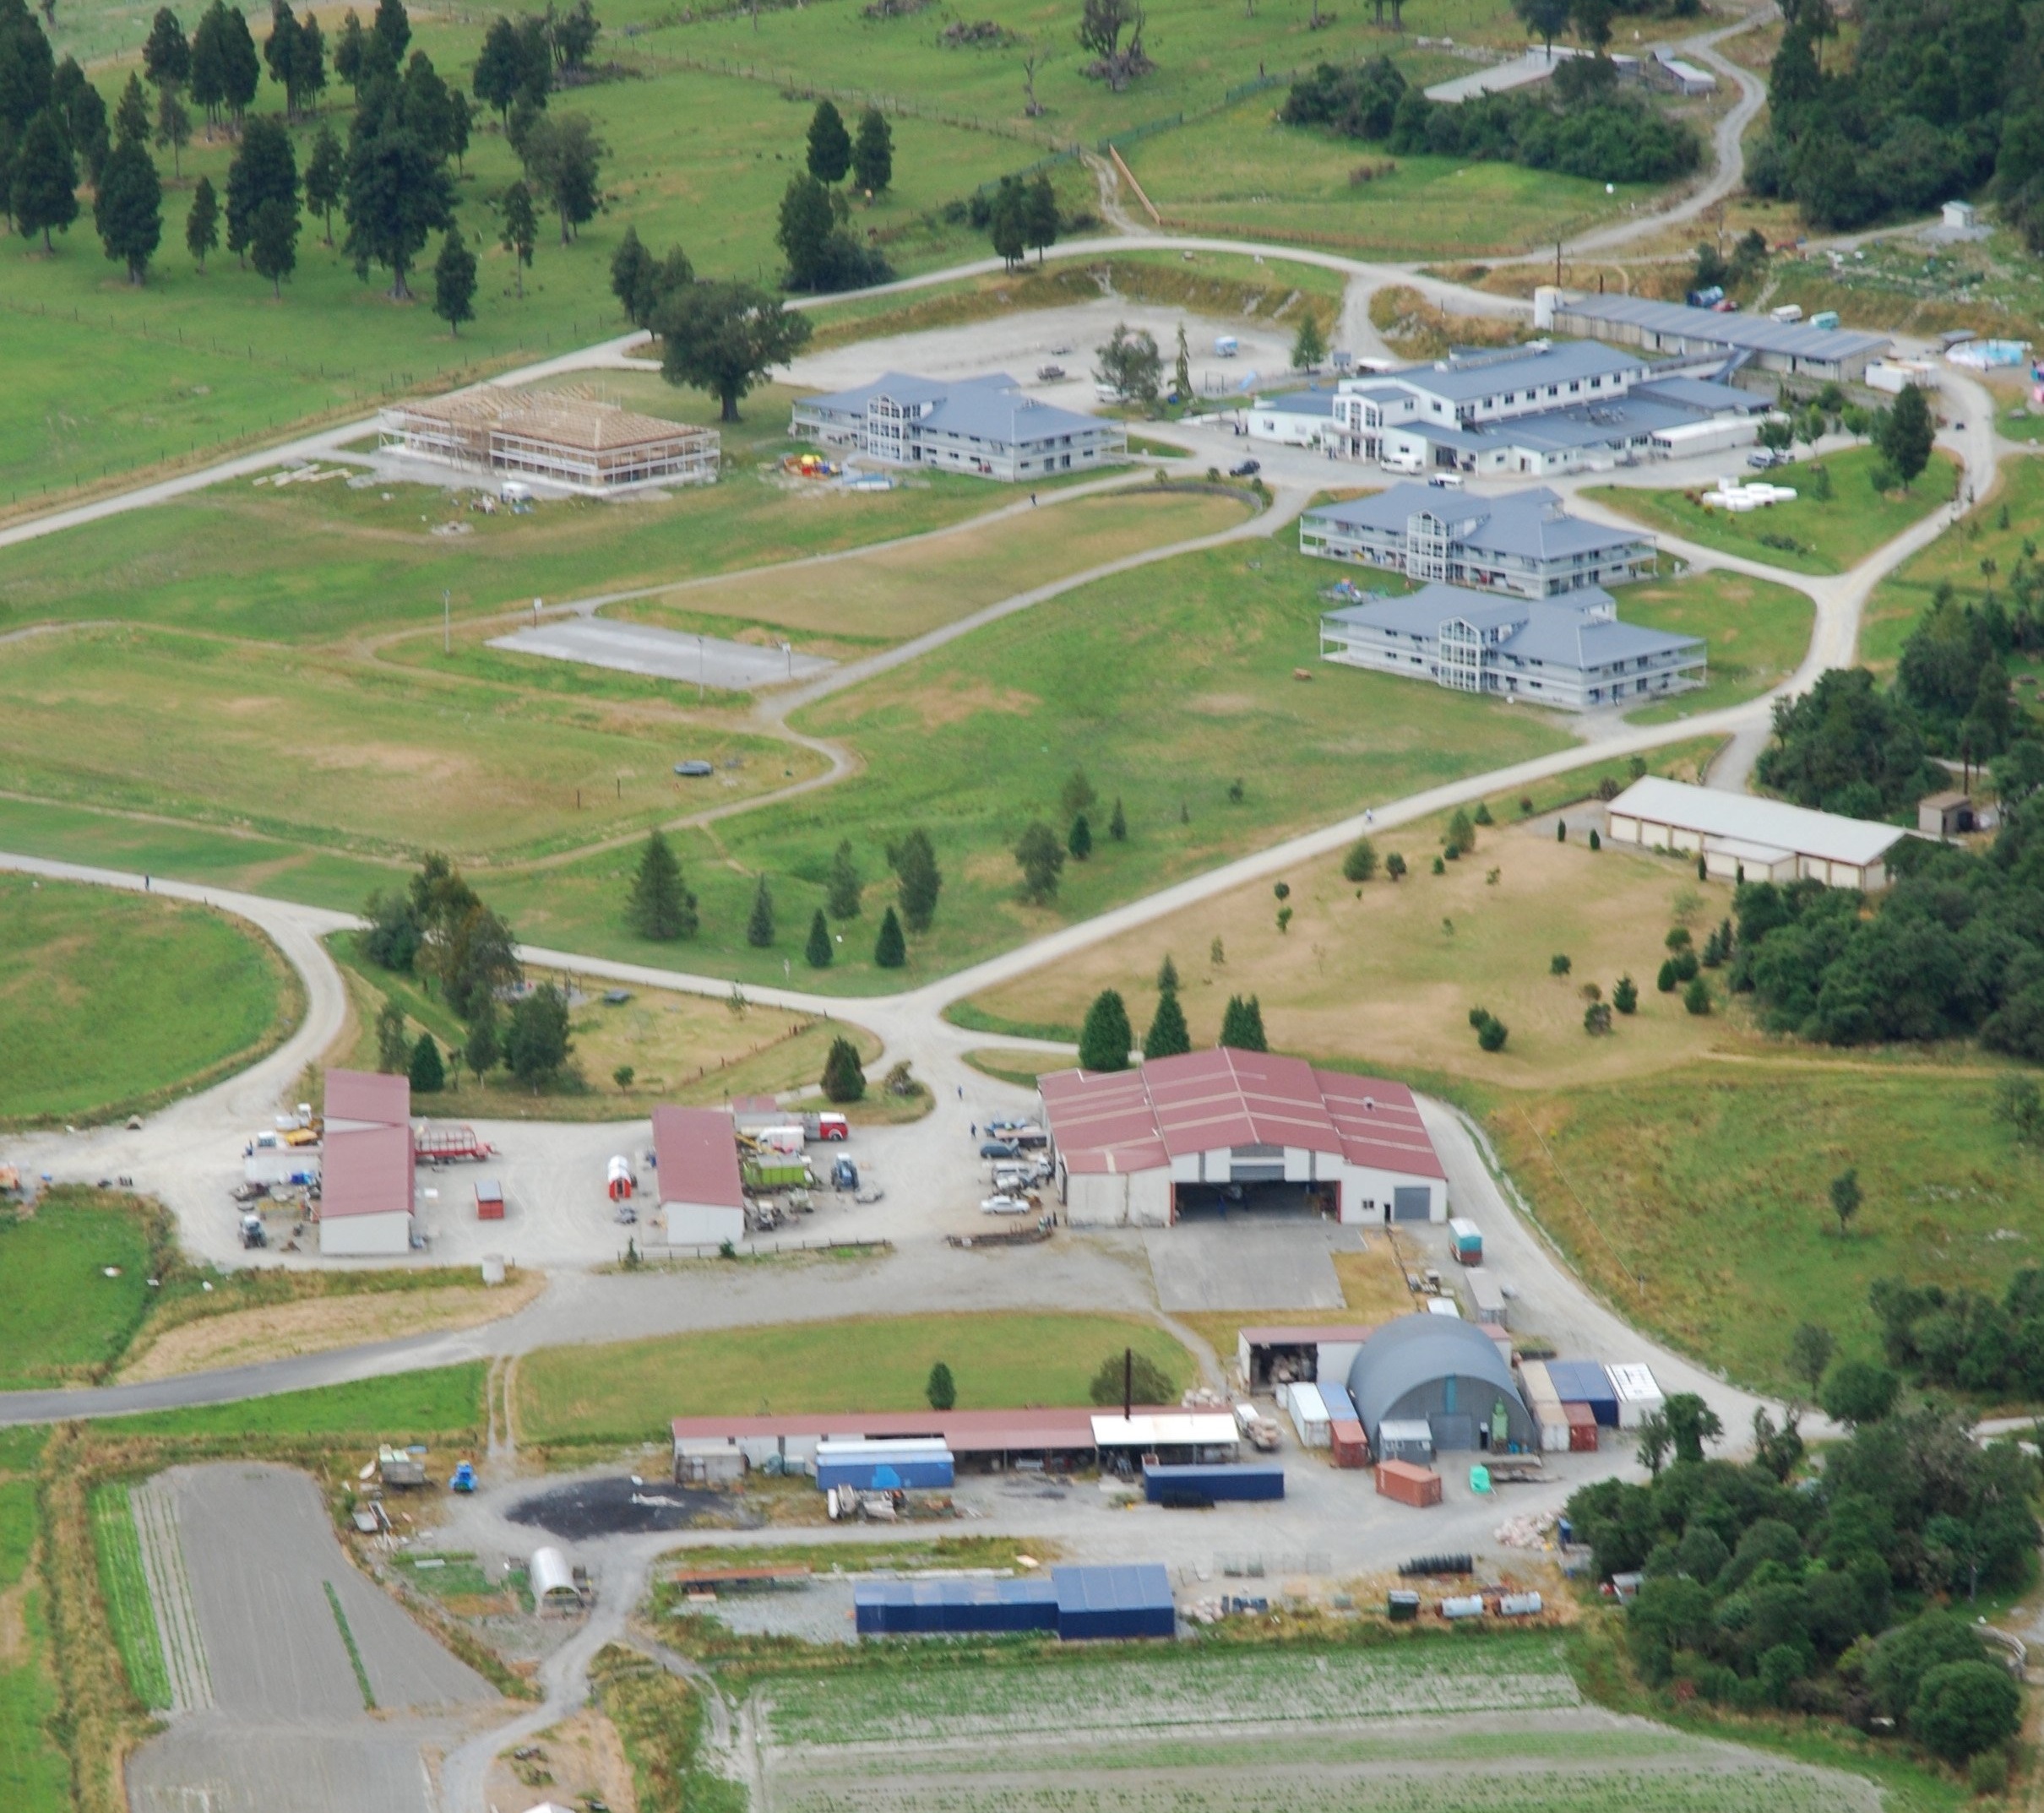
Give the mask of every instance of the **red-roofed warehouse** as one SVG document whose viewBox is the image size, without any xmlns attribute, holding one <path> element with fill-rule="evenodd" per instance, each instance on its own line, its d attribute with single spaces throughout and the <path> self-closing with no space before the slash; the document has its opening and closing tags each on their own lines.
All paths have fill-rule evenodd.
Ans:
<svg viewBox="0 0 2044 1813">
<path fill-rule="evenodd" d="M 1062 1072 L 1041 1077 L 1039 1089 L 1056 1156 L 1058 1191 L 1072 1224 L 1164 1225 L 1178 1219 L 1181 1190 L 1210 1193 L 1213 1186 L 1280 1185 L 1318 1192 L 1345 1223 L 1446 1219 L 1446 1177 L 1410 1090 L 1400 1083 L 1318 1070 L 1300 1059 L 1223 1048 L 1148 1061 L 1125 1073 Z"/>
<path fill-rule="evenodd" d="M 410 1117 L 410 1084 L 405 1077 L 334 1069 L 326 1072 L 318 1226 L 322 1255 L 343 1257 L 401 1256 L 410 1251 L 416 1179 L 415 1147 Z"/>
</svg>

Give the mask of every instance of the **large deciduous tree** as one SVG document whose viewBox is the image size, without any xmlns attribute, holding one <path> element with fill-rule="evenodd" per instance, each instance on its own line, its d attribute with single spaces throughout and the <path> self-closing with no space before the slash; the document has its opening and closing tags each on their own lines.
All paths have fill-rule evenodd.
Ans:
<svg viewBox="0 0 2044 1813">
<path fill-rule="evenodd" d="M 662 346 L 662 374 L 671 383 L 706 389 L 720 399 L 721 421 L 737 421 L 739 402 L 776 366 L 786 364 L 807 342 L 813 329 L 807 318 L 790 312 L 767 293 L 742 283 L 704 281 L 685 285 L 666 298 L 655 323 Z"/>
<path fill-rule="evenodd" d="M 530 128 L 519 149 L 529 179 L 554 209 L 560 223 L 562 244 L 570 244 L 579 227 L 593 217 L 601 198 L 601 160 L 607 149 L 587 117 L 578 113 L 542 117 Z"/>
</svg>

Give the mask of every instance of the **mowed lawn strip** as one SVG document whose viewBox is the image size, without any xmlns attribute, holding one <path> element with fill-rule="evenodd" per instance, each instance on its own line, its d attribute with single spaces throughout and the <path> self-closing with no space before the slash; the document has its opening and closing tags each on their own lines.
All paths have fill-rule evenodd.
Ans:
<svg viewBox="0 0 2044 1813">
<path fill-rule="evenodd" d="M 1615 485 L 1589 488 L 1583 496 L 1655 529 L 1718 550 L 1796 572 L 1822 575 L 1844 573 L 1929 513 L 1950 502 L 1960 467 L 1948 453 L 1934 451 L 1930 464 L 1907 491 L 1874 491 L 1869 476 L 1882 457 L 1871 447 L 1860 447 L 1763 473 L 1738 470 L 1740 480 L 1774 483 L 1797 490 L 1796 499 L 1742 513 L 1706 508 L 1692 499 L 1704 491 L 1649 491 Z M 1832 496 L 1820 502 L 1813 493 L 1809 471 L 1821 464 L 1831 475 Z"/>
<path fill-rule="evenodd" d="M 1789 1389 L 1788 1335 L 1806 1320 L 1830 1327 L 1848 1355 L 1878 1358 L 1878 1341 L 1866 1295 L 1873 1279 L 1891 1274 L 2002 1294 L 2010 1272 L 2044 1246 L 2044 1175 L 1992 1115 L 1998 1070 L 1812 1052 L 1806 1057 L 1695 1063 L 1661 1075 L 1500 1103 L 1487 1119 L 1502 1159 L 1579 1272 L 1631 1319 L 1753 1387 Z M 1843 1238 L 1827 1202 L 1830 1179 L 1856 1168 L 1865 1202 Z"/>
<path fill-rule="evenodd" d="M 300 1007 L 300 985 L 264 939 L 243 923 L 195 904 L 18 874 L 0 874 L 0 1125 L 41 1119 L 83 1120 L 157 1100 L 198 1079 L 213 1076 L 284 1036 Z"/>
<path fill-rule="evenodd" d="M 483 1392 L 487 1367 L 479 1361 L 233 1402 L 149 1413 L 107 1420 L 103 1426 L 110 1435 L 167 1436 L 335 1436 L 390 1441 L 431 1438 L 473 1445 L 484 1425 Z"/>
<path fill-rule="evenodd" d="M 1858 652 L 1861 660 L 1884 679 L 1891 677 L 1905 643 L 1918 621 L 1931 607 L 1938 585 L 1949 583 L 1962 598 L 1978 598 L 1990 589 L 2001 594 L 2007 608 L 2006 577 L 2023 556 L 2025 543 L 2036 546 L 2044 526 L 2044 461 L 2020 458 L 2003 460 L 1995 487 L 1963 519 L 1876 587 L 1862 617 Z M 2019 651 L 2009 661 L 2012 670 L 2020 667 L 2024 659 Z"/>
<path fill-rule="evenodd" d="M 516 1376 L 520 1439 L 536 1443 L 571 1440 L 658 1441 L 675 1416 L 867 1411 L 928 1410 L 925 1388 L 932 1365 L 942 1360 L 954 1372 L 959 1409 L 1085 1405 L 1090 1381 L 1102 1361 L 1131 1346 L 1150 1358 L 1181 1388 L 1195 1377 L 1192 1356 L 1174 1339 L 1148 1321 L 1113 1315 L 1002 1312 L 878 1317 L 734 1328 L 617 1343 L 541 1349 L 522 1359 Z"/>
</svg>

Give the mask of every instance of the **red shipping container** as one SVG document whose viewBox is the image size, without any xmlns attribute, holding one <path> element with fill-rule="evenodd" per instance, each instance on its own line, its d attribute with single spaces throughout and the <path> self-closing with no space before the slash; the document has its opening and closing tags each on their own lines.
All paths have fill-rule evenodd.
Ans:
<svg viewBox="0 0 2044 1813">
<path fill-rule="evenodd" d="M 1369 1453 L 1367 1435 L 1358 1422 L 1337 1419 L 1330 1424 L 1332 1457 L 1336 1467 L 1345 1468 L 1360 1468 L 1368 1465 Z"/>
<path fill-rule="evenodd" d="M 1443 1489 L 1440 1477 L 1433 1469 L 1398 1461 L 1388 1460 L 1378 1463 L 1376 1491 L 1409 1506 L 1421 1508 L 1442 1502 Z"/>
<path fill-rule="evenodd" d="M 1563 1410 L 1569 1426 L 1569 1452 L 1596 1452 L 1599 1447 L 1599 1432 L 1594 1413 L 1590 1404 L 1580 1402 L 1567 1402 L 1563 1404 Z"/>
<path fill-rule="evenodd" d="M 505 1213 L 504 1198 L 501 1183 L 490 1180 L 478 1181 L 476 1188 L 478 1219 L 503 1219 Z"/>
</svg>

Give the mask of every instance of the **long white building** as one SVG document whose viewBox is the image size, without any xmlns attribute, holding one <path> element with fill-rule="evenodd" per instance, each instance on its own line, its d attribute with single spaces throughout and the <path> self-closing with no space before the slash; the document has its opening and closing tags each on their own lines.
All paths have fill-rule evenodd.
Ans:
<svg viewBox="0 0 2044 1813">
<path fill-rule="evenodd" d="M 1889 886 L 1886 854 L 1910 832 L 1896 826 L 1813 810 L 1784 801 L 1647 777 L 1638 780 L 1608 803 L 1606 813 L 1609 841 L 1699 855 L 1711 876 L 1732 882 L 1818 880 L 1828 885 L 1873 893 Z"/>
<path fill-rule="evenodd" d="M 1542 486 L 1487 498 L 1427 485 L 1404 482 L 1380 492 L 1323 506 L 1303 513 L 1299 531 L 1301 552 L 1321 557 L 1360 562 L 1426 580 L 1541 599 L 1590 587 L 1608 588 L 1652 574 L 1656 564 L 1656 544 L 1647 533 L 1591 523 L 1568 515 L 1557 494 Z"/>
<path fill-rule="evenodd" d="M 1010 482 L 1022 482 L 1121 461 L 1127 457 L 1127 432 L 1120 422 L 1055 407 L 1026 395 L 1015 378 L 998 373 L 947 382 L 890 372 L 864 387 L 802 399 L 793 408 L 790 431 L 793 437 L 885 464 L 960 471 Z"/>
<path fill-rule="evenodd" d="M 1321 658 L 1337 664 L 1432 681 L 1445 688 L 1509 698 L 1570 711 L 1622 708 L 1701 685 L 1708 665 L 1703 641 L 1623 623 L 1609 593 L 1588 588 L 1550 600 L 1501 597 L 1434 583 L 1409 595 L 1378 599 L 1327 613 L 1321 618 Z"/>
</svg>

